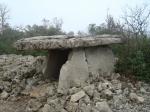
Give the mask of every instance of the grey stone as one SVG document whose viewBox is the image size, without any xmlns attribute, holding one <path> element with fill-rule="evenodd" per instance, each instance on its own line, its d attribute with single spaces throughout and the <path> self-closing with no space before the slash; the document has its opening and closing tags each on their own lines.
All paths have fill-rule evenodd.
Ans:
<svg viewBox="0 0 150 112">
<path fill-rule="evenodd" d="M 92 111 L 92 107 L 89 103 L 88 105 L 80 105 L 82 106 L 78 108 L 81 108 L 81 112 L 91 112 Z"/>
<path fill-rule="evenodd" d="M 112 112 L 112 111 L 106 101 L 102 101 L 104 102 L 98 102 L 96 103 L 96 107 L 99 111 L 100 112 Z"/>
<path fill-rule="evenodd" d="M 94 90 L 94 94 L 93 97 L 94 101 L 99 101 L 100 100 L 100 96 L 101 94 L 96 90 Z"/>
<path fill-rule="evenodd" d="M 65 107 L 68 112 L 78 112 L 78 103 L 73 103 L 71 102 Z"/>
<path fill-rule="evenodd" d="M 102 93 L 103 97 L 104 97 L 108 99 L 112 98 L 113 96 L 112 92 L 108 89 L 104 90 Z"/>
<path fill-rule="evenodd" d="M 60 71 L 59 83 L 58 87 L 58 91 L 67 91 L 68 88 L 75 86 L 79 86 L 85 82 L 83 81 L 86 81 L 88 77 L 88 72 L 89 74 L 88 69 L 87 62 L 85 61 L 86 59 L 84 49 L 75 49 L 70 53 L 68 61 L 63 65 Z"/>
<path fill-rule="evenodd" d="M 51 105 L 45 104 L 43 108 L 42 107 L 42 112 L 52 112 L 52 110 L 50 106 Z"/>
<path fill-rule="evenodd" d="M 64 109 L 60 109 L 62 110 L 59 112 L 68 112 Z"/>
<path fill-rule="evenodd" d="M 60 71 L 59 81 L 58 90 L 59 91 L 65 91 L 70 87 L 76 86 L 80 86 L 84 85 L 85 82 L 89 77 L 90 72 L 93 76 L 93 77 L 100 72 L 103 73 L 108 73 L 113 72 L 114 66 L 114 56 L 110 49 L 106 47 L 94 47 L 92 48 L 83 48 L 75 49 L 69 54 L 69 58 L 67 62 L 63 65 Z M 106 85 L 107 83 L 104 85 Z"/>
<path fill-rule="evenodd" d="M 134 101 L 138 103 L 143 103 L 144 102 L 144 98 L 139 96 L 135 93 L 130 93 L 130 95 L 129 96 L 132 101 Z"/>
<path fill-rule="evenodd" d="M 111 50 L 108 46 L 104 47 L 93 47 L 86 49 L 85 50 L 85 54 L 88 66 L 89 73 L 95 74 L 102 73 L 102 74 L 104 73 L 108 74 L 112 72 L 113 72 L 114 68 L 115 60 L 114 61 L 114 56 Z"/>
<path fill-rule="evenodd" d="M 116 80 L 116 79 L 120 78 L 120 74 L 118 73 L 113 73 L 112 75 L 111 73 L 111 78 L 112 80 Z"/>
<path fill-rule="evenodd" d="M 57 35 L 53 36 L 43 36 L 28 38 L 22 39 L 17 41 L 14 46 L 19 50 L 35 50 L 33 49 L 39 50 L 48 49 L 46 50 L 53 49 L 59 49 L 70 48 L 85 47 L 96 46 L 103 45 L 107 45 L 117 43 L 122 43 L 122 39 L 120 37 L 122 36 L 114 35 L 99 35 L 92 37 L 93 36 L 82 37 L 72 36 L 70 37 L 66 35 Z"/>
<path fill-rule="evenodd" d="M 4 90 L 1 94 L 1 98 L 4 99 L 8 98 L 9 95 L 10 94 L 5 91 Z"/>
<path fill-rule="evenodd" d="M 47 91 L 46 89 L 48 95 L 51 96 L 53 96 L 55 94 L 54 89 L 54 87 L 52 86 L 47 87 Z"/>
<path fill-rule="evenodd" d="M 31 99 L 31 101 L 30 99 L 26 108 L 26 111 L 28 112 L 32 112 L 33 111 L 34 112 L 38 110 L 39 110 L 39 109 L 42 105 L 43 104 L 36 99 Z"/>
<path fill-rule="evenodd" d="M 102 83 L 101 85 L 103 90 L 108 89 L 112 89 L 112 84 L 111 83 L 107 81 L 107 82 Z"/>
<path fill-rule="evenodd" d="M 141 93 L 146 93 L 146 92 L 145 88 L 141 87 L 140 90 Z"/>
<path fill-rule="evenodd" d="M 101 81 L 98 85 L 98 88 L 97 88 L 100 93 L 102 90 L 103 90 Z"/>
<path fill-rule="evenodd" d="M 84 91 L 79 91 L 79 92 L 73 95 L 72 95 L 70 100 L 71 102 L 75 102 L 79 100 L 85 96 L 86 95 Z"/>
<path fill-rule="evenodd" d="M 88 104 L 91 102 L 90 99 L 91 98 L 87 95 L 86 95 L 83 100 L 84 100 L 85 103 Z"/>
<path fill-rule="evenodd" d="M 86 86 L 83 88 L 87 95 L 89 95 L 91 98 L 93 96 L 95 87 L 93 83 L 92 85 Z"/>
<path fill-rule="evenodd" d="M 79 90 L 79 88 L 75 87 L 73 87 L 69 89 L 69 94 L 74 94 L 78 92 Z"/>
</svg>

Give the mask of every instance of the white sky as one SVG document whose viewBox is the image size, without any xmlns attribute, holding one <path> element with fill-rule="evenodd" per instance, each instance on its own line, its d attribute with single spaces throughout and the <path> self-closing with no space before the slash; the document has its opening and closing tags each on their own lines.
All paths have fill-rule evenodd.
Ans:
<svg viewBox="0 0 150 112">
<path fill-rule="evenodd" d="M 0 0 L 0 3 L 3 3 L 7 5 L 10 10 L 10 18 L 9 22 L 12 26 L 16 26 L 22 25 L 24 26 L 30 24 L 30 25 L 35 24 L 40 24 L 42 19 L 45 18 L 51 20 L 55 17 L 61 18 L 63 21 L 63 30 L 67 31 L 73 31 L 77 32 L 78 30 L 85 31 L 87 30 L 87 26 L 92 23 L 100 24 L 101 23 L 105 21 L 105 18 L 107 14 L 107 10 L 111 14 L 116 18 L 120 18 L 123 8 L 125 8 L 128 4 L 128 6 L 133 7 L 136 5 L 141 5 L 144 3 L 150 4 L 150 0 Z"/>
</svg>

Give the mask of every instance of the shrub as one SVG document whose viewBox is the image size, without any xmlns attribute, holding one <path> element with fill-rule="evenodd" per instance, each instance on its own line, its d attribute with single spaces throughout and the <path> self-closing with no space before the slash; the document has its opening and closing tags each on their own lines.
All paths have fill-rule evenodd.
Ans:
<svg viewBox="0 0 150 112">
<path fill-rule="evenodd" d="M 123 45 L 120 45 L 112 46 L 114 52 L 118 58 L 119 59 L 117 63 L 116 64 L 116 72 L 119 72 L 128 76 L 129 75 L 133 75 L 137 76 L 138 79 L 141 79 L 146 81 L 150 81 L 150 49 L 150 39 L 148 38 L 131 38 L 133 39 L 129 39 L 128 42 Z"/>
</svg>

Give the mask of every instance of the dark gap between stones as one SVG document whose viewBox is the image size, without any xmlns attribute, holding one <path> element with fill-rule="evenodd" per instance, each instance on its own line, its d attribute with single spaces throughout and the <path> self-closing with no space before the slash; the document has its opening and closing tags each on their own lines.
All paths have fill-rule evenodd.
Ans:
<svg viewBox="0 0 150 112">
<path fill-rule="evenodd" d="M 48 62 L 47 67 L 45 73 L 47 78 L 50 78 L 50 80 L 57 80 L 59 79 L 60 71 L 63 65 L 64 64 L 65 64 L 68 59 L 69 54 L 71 51 L 71 49 L 65 49 L 63 50 L 57 49 L 53 50 L 49 50 Z"/>
</svg>

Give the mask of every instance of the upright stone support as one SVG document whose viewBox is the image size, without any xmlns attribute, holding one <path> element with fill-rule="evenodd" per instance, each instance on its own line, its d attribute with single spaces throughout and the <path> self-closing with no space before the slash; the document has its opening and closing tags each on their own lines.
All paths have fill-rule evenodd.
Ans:
<svg viewBox="0 0 150 112">
<path fill-rule="evenodd" d="M 97 75 L 101 72 L 102 73 L 109 73 L 113 72 L 114 68 L 114 62 L 115 64 L 114 56 L 111 50 L 108 46 L 100 46 L 98 47 L 84 48 L 72 49 L 74 50 L 70 53 L 68 61 L 62 66 L 60 73 L 58 89 L 58 91 L 63 93 L 63 92 L 67 91 L 68 88 L 75 86 L 80 86 L 84 85 L 84 84 L 89 77 L 89 73 L 90 74 L 94 76 Z"/>
</svg>

